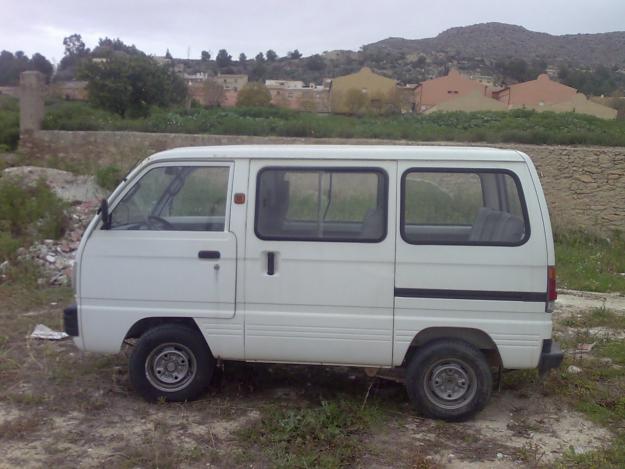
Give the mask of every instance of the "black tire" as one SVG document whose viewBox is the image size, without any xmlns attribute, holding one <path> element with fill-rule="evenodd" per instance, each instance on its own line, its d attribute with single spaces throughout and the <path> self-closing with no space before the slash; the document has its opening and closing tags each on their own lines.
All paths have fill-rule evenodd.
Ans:
<svg viewBox="0 0 625 469">
<path fill-rule="evenodd" d="M 207 389 L 215 368 L 215 361 L 203 337 L 199 332 L 188 327 L 175 324 L 158 326 L 146 332 L 139 340 L 132 352 L 129 362 L 129 375 L 131 383 L 138 393 L 148 401 L 163 399 L 167 401 L 188 401 L 196 399 Z"/>
<path fill-rule="evenodd" d="M 450 421 L 460 421 L 468 418 L 485 407 L 490 397 L 492 389 L 492 375 L 484 354 L 477 348 L 461 340 L 446 339 L 433 341 L 419 349 L 408 365 L 406 375 L 406 385 L 409 396 L 417 410 L 428 417 Z"/>
</svg>

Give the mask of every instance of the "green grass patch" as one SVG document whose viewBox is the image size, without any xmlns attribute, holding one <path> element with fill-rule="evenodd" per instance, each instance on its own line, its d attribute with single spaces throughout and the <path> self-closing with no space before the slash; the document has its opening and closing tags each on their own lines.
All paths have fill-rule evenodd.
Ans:
<svg viewBox="0 0 625 469">
<path fill-rule="evenodd" d="M 625 365 L 625 340 L 620 340 L 616 341 L 608 341 L 599 345 L 596 352 L 598 355 L 612 359 L 616 363 L 620 365 Z M 624 417 L 625 419 L 625 412 Z"/>
<path fill-rule="evenodd" d="M 625 329 L 625 315 L 617 313 L 611 310 L 604 308 L 594 308 L 576 316 L 569 317 L 562 320 L 562 324 L 565 326 L 577 328 L 606 327 L 613 329 Z"/>
<path fill-rule="evenodd" d="M 380 417 L 377 407 L 371 405 L 364 407 L 353 399 L 341 397 L 323 402 L 318 406 L 297 409 L 272 406 L 264 410 L 262 419 L 240 432 L 242 438 L 260 447 L 272 463 L 272 467 L 291 468 L 307 468 L 312 467 L 335 468 L 352 465 L 361 453 L 360 439 Z"/>
<path fill-rule="evenodd" d="M 19 139 L 19 107 L 17 99 L 7 96 L 0 96 L 0 152 L 14 150 L 17 146 Z"/>
<path fill-rule="evenodd" d="M 322 115 L 277 108 L 216 108 L 210 109 L 196 108 L 152 109 L 147 118 L 136 119 L 122 118 L 118 115 L 94 108 L 87 103 L 73 102 L 57 102 L 49 105 L 44 122 L 44 128 L 62 130 L 127 130 L 151 132 L 200 133 L 239 135 L 269 135 L 291 137 L 322 137 L 390 139 L 395 140 L 402 139 L 418 141 L 501 142 L 544 144 L 586 144 L 616 146 L 625 146 L 625 121 L 608 121 L 590 116 L 573 113 L 558 113 L 517 110 L 506 112 L 461 112 L 380 116 L 368 115 L 360 117 L 339 115 Z"/>
<path fill-rule="evenodd" d="M 97 170 L 95 175 L 97 184 L 101 187 L 110 191 L 114 190 L 118 186 L 121 181 L 123 177 L 122 170 L 118 167 L 114 165 L 109 165 L 104 167 Z"/>
<path fill-rule="evenodd" d="M 556 258 L 559 286 L 571 289 L 601 292 L 618 292 L 625 293 L 625 276 L 619 274 L 625 273 L 625 238 L 622 232 L 615 232 L 613 236 L 608 239 L 581 232 L 557 233 L 555 238 Z"/>
</svg>

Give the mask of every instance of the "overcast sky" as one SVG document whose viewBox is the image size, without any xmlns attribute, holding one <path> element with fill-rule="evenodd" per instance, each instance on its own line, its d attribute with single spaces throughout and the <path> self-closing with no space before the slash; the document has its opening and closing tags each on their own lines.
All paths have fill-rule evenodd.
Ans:
<svg viewBox="0 0 625 469">
<path fill-rule="evenodd" d="M 199 58 L 201 50 L 210 50 L 214 56 L 219 49 L 225 48 L 236 58 L 241 51 L 251 57 L 270 48 L 282 55 L 296 48 L 306 55 L 336 49 L 358 49 L 361 45 L 393 36 L 409 38 L 433 37 L 447 28 L 493 21 L 518 24 L 532 30 L 554 34 L 591 33 L 625 30 L 625 0 L 429 0 L 314 0 L 243 0 L 222 2 L 206 0 L 99 0 L 0 0 L 0 49 L 22 50 L 29 55 L 38 51 L 57 63 L 63 56 L 62 38 L 73 33 L 80 33 L 88 47 L 92 48 L 100 37 L 119 38 L 150 54 L 163 55 L 168 47 L 174 57 Z"/>
</svg>

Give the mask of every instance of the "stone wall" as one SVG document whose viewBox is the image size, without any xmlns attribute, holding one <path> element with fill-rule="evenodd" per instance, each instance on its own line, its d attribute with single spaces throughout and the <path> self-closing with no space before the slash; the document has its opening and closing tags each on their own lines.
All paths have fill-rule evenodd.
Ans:
<svg viewBox="0 0 625 469">
<path fill-rule="evenodd" d="M 625 147 L 571 147 L 515 144 L 493 146 L 518 149 L 530 155 L 538 169 L 549 205 L 552 220 L 557 229 L 568 228 L 580 228 L 607 234 L 613 229 L 625 230 Z M 248 144 L 418 144 L 414 142 L 365 139 L 329 139 L 204 135 L 142 133 L 138 132 L 88 132 L 39 131 L 21 136 L 20 151 L 26 154 L 31 165 L 43 162 L 62 168 L 92 173 L 100 167 L 113 164 L 126 171 L 139 160 L 155 152 L 182 146 Z"/>
</svg>

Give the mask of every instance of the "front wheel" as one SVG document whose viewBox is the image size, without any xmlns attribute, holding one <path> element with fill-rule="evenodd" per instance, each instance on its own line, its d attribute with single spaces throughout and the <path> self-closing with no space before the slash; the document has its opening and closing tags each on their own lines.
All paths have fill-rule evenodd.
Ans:
<svg viewBox="0 0 625 469">
<path fill-rule="evenodd" d="M 406 382 L 408 393 L 416 408 L 426 416 L 449 421 L 464 420 L 485 407 L 490 397 L 492 386 L 492 375 L 485 357 L 480 350 L 462 340 L 437 340 L 422 347 L 412 359 L 407 369 Z"/>
<path fill-rule="evenodd" d="M 200 333 L 188 327 L 176 325 L 162 325 L 148 331 L 140 338 L 131 355 L 129 365 L 129 374 L 132 385 L 145 399 L 151 401 L 162 399 L 169 401 L 184 401 L 197 399 L 206 389 L 212 376 L 215 366 L 215 361 L 204 339 Z"/>
</svg>

